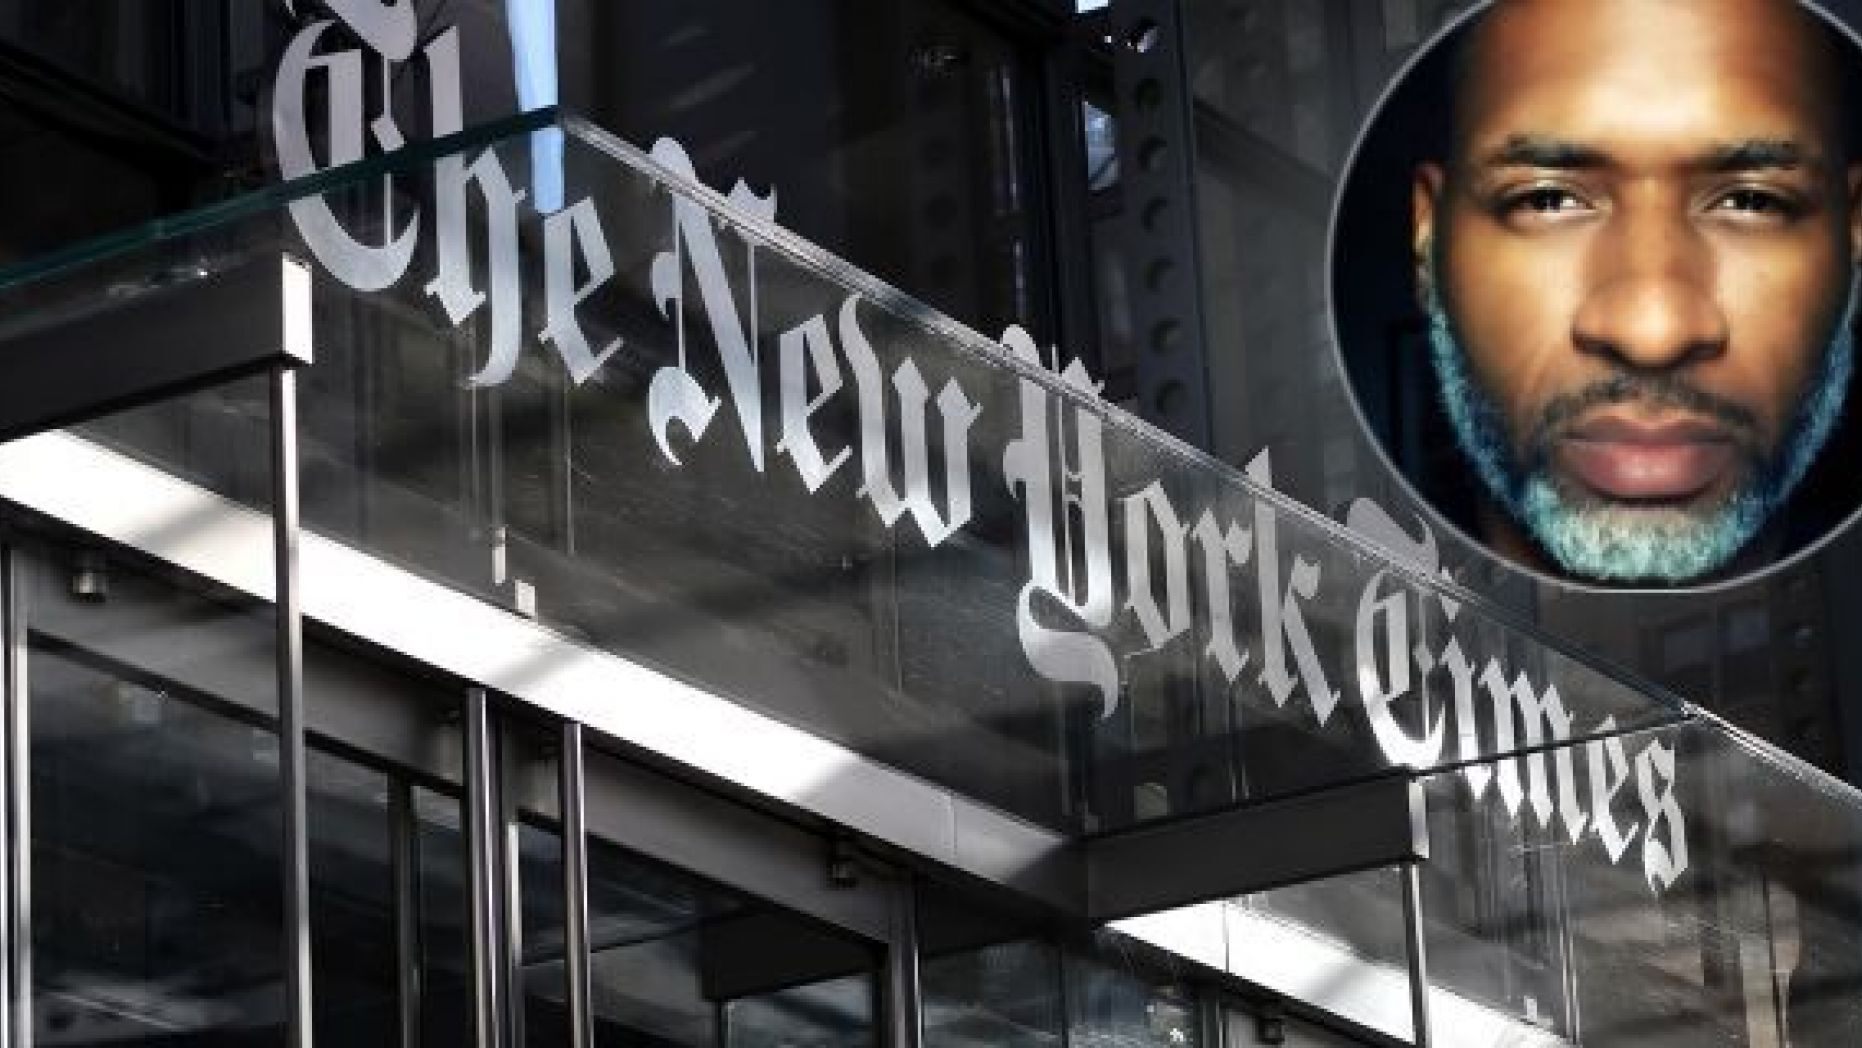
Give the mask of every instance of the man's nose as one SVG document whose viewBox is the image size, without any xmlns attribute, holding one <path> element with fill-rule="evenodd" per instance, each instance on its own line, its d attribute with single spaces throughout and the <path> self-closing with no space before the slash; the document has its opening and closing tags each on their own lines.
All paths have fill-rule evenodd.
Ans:
<svg viewBox="0 0 1862 1048">
<path fill-rule="evenodd" d="M 1721 355 L 1726 349 L 1729 332 L 1726 318 L 1701 267 L 1703 246 L 1686 242 L 1692 238 L 1656 233 L 1657 242 L 1627 243 L 1620 240 L 1609 248 L 1615 256 L 1615 266 L 1605 265 L 1605 273 L 1589 290 L 1573 321 L 1573 340 L 1580 351 L 1607 357 L 1619 366 L 1636 370 L 1658 370 L 1679 367 Z"/>
</svg>

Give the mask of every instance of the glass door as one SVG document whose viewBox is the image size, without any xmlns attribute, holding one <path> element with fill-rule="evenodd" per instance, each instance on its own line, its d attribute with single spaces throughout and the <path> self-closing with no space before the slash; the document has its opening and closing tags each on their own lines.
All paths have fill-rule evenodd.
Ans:
<svg viewBox="0 0 1862 1048">
<path fill-rule="evenodd" d="M 492 701 L 489 777 L 474 777 L 465 691 L 324 637 L 307 655 L 310 905 L 316 1045 L 572 1045 L 571 970 L 586 970 L 592 1046 L 857 1048 L 881 1043 L 883 940 L 848 928 L 845 914 L 807 912 L 806 891 L 869 901 L 887 889 L 866 869 L 842 889 L 830 885 L 828 841 L 590 747 L 584 752 L 588 796 L 582 964 L 572 965 L 561 776 L 562 725 Z M 131 555 L 61 536 L 18 537 L 2 551 L 18 583 L 20 689 L 29 728 L 30 935 L 26 1045 L 280 1045 L 286 1036 L 283 846 L 271 607 Z M 475 791 L 485 790 L 493 817 L 491 847 L 473 847 Z M 479 870 L 486 868 L 497 921 L 488 927 L 473 920 Z M 499 994 L 493 1035 L 480 1030 L 474 1014 L 487 984 Z M 754 889 L 760 879 L 779 886 L 780 903 Z M 678 814 L 676 822 L 642 817 L 649 809 Z"/>
</svg>

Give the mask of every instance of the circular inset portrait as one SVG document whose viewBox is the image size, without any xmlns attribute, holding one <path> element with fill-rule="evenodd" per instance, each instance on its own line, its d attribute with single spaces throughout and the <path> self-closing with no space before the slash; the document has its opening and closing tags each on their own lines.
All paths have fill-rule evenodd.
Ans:
<svg viewBox="0 0 1862 1048">
<path fill-rule="evenodd" d="M 1376 109 L 1353 155 L 1333 218 L 1330 291 L 1337 346 L 1362 418 L 1394 468 L 1450 524 L 1513 566 L 1574 584 L 1636 588 L 1702 587 L 1738 580 L 1801 555 L 1838 531 L 1862 505 L 1862 455 L 1853 382 L 1858 260 L 1862 255 L 1862 135 L 1858 131 L 1862 52 L 1846 29 L 1799 0 L 1497 0 L 1466 15 L 1412 63 Z"/>
</svg>

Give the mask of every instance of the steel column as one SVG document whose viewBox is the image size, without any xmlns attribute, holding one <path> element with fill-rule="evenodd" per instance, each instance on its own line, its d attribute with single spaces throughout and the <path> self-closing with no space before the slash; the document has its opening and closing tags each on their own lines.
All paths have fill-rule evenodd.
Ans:
<svg viewBox="0 0 1862 1048">
<path fill-rule="evenodd" d="M 565 904 L 565 962 L 572 1048 L 593 1048 L 589 927 L 589 889 L 585 802 L 586 793 L 582 726 L 571 720 L 563 725 L 559 764 Z"/>
<path fill-rule="evenodd" d="M 1403 912 L 1410 979 L 1413 1041 L 1417 1048 L 1427 1048 L 1431 1043 L 1431 1034 L 1426 936 L 1421 897 L 1421 867 L 1419 862 L 1408 862 L 1401 867 Z"/>
<path fill-rule="evenodd" d="M 271 372 L 272 472 L 272 515 L 274 552 L 279 764 L 283 799 L 284 912 L 286 920 L 286 967 L 289 1043 L 296 1048 L 311 1048 L 313 1041 L 313 1014 L 305 728 L 301 607 L 299 587 L 299 502 L 296 389 L 294 372 L 281 366 Z"/>
<path fill-rule="evenodd" d="M 887 945 L 883 1000 L 888 1048 L 920 1048 L 923 1041 L 923 1030 L 918 928 L 914 887 L 909 875 L 902 873 L 892 884 L 891 918 Z"/>
<path fill-rule="evenodd" d="M 0 927 L 8 936 L 0 955 L 5 971 L 0 987 L 0 1013 L 5 1023 L 3 1044 L 10 1048 L 30 1048 L 32 1025 L 30 737 L 25 586 L 22 561 L 16 548 L 9 544 L 0 553 L 0 610 L 4 615 L 4 713 L 0 733 L 4 748 L 4 842 L 5 914 L 0 916 Z"/>
<path fill-rule="evenodd" d="M 484 688 L 468 688 L 465 705 L 467 826 L 470 950 L 472 964 L 475 1048 L 502 1048 L 505 1042 L 503 980 L 499 975 L 505 960 L 500 944 L 500 866 L 498 859 L 501 836 L 499 810 L 496 803 L 490 701 Z"/>
</svg>

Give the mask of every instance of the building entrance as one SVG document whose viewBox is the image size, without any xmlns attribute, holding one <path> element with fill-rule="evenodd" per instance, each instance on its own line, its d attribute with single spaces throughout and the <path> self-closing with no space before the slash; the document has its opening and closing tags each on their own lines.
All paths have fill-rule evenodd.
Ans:
<svg viewBox="0 0 1862 1048">
<path fill-rule="evenodd" d="M 680 796 L 661 780 L 657 797 L 639 788 L 653 776 L 601 751 L 584 754 L 587 835 L 586 936 L 567 931 L 560 735 L 464 691 L 401 678 L 332 644 L 311 646 L 310 704 L 318 708 L 309 763 L 310 890 L 316 1041 L 333 1045 L 571 1045 L 571 965 L 586 972 L 593 1044 L 715 1048 L 769 1045 L 865 1046 L 878 1043 L 883 943 L 848 930 L 853 907 L 813 915 L 743 889 L 808 861 L 827 888 L 828 842 L 782 825 L 708 845 L 716 855 L 759 847 L 766 862 L 739 864 L 733 886 L 651 855 L 705 846 L 704 799 L 682 805 L 699 819 L 668 846 L 630 847 L 629 835 L 656 832 L 649 808 Z M 97 550 L 29 540 L 6 548 L 19 650 L 14 714 L 29 740 L 20 859 L 9 871 L 30 931 L 8 957 L 27 992 L 21 1015 L 35 1045 L 275 1045 L 286 1030 L 278 749 L 269 694 L 270 613 Z M 489 981 L 493 1040 L 475 1039 L 480 980 Z M 490 813 L 491 840 L 471 840 L 477 810 Z M 489 730 L 481 756 L 471 720 L 475 705 Z M 473 782 L 474 759 L 482 756 L 492 781 Z M 746 830 L 761 820 L 739 807 L 731 812 Z M 874 891 L 849 884 L 842 894 L 870 900 Z"/>
</svg>

